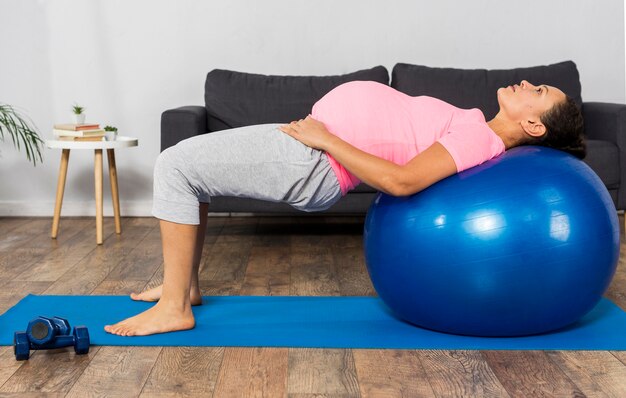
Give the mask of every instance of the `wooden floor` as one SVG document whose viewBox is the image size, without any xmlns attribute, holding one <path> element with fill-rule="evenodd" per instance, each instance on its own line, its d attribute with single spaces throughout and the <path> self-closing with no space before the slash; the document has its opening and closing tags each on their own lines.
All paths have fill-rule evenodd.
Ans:
<svg viewBox="0 0 626 398">
<path fill-rule="evenodd" d="M 128 347 L 92 347 L 88 355 L 76 356 L 71 349 L 34 352 L 29 361 L 15 362 L 12 347 L 0 347 L 0 396 L 99 396 L 302 397 L 419 397 L 464 396 L 521 397 L 559 396 L 626 397 L 626 352 L 590 351 L 454 351 L 252 348 Z M 244 217 L 240 218 L 209 218 L 200 277 L 203 295 L 375 295 L 365 268 L 362 247 L 363 218 L 329 217 L 310 218 Z M 112 218 L 105 219 L 105 240 L 102 246 L 95 245 L 95 222 L 93 218 L 62 218 L 58 240 L 50 239 L 51 218 L 0 218 L 0 314 L 28 294 L 126 294 L 159 284 L 162 277 L 162 259 L 158 221 L 153 218 L 123 218 L 123 235 L 115 235 Z M 623 253 L 618 270 L 607 296 L 626 310 L 626 267 Z"/>
</svg>

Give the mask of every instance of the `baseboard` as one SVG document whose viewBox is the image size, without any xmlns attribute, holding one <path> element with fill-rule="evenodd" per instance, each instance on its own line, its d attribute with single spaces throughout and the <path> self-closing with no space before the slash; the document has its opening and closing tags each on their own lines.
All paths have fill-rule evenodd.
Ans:
<svg viewBox="0 0 626 398">
<path fill-rule="evenodd" d="M 55 203 L 46 201 L 36 202 L 8 201 L 0 201 L 0 217 L 53 217 Z M 90 216 L 95 217 L 95 201 L 80 201 L 74 202 L 68 201 L 64 201 L 61 211 L 61 216 L 74 217 Z M 151 213 L 152 205 L 152 201 L 120 201 L 121 217 L 153 217 Z M 227 217 L 234 216 L 238 217 L 255 216 L 258 214 L 252 213 L 209 212 L 208 217 Z M 113 217 L 113 209 L 110 202 L 105 202 L 103 206 L 103 217 Z"/>
<path fill-rule="evenodd" d="M 13 201 L 4 201 L 0 203 L 0 216 L 52 217 L 54 212 L 55 203 L 50 201 L 33 202 Z M 95 201 L 64 201 L 61 211 L 61 216 L 95 216 Z M 152 201 L 120 201 L 121 216 L 146 217 L 151 216 Z M 113 217 L 113 209 L 110 202 L 105 202 L 103 206 L 103 216 L 108 217 Z"/>
</svg>

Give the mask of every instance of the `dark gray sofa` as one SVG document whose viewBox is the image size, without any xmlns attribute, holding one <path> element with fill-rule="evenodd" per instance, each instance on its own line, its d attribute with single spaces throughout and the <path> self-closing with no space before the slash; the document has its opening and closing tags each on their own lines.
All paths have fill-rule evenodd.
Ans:
<svg viewBox="0 0 626 398">
<path fill-rule="evenodd" d="M 503 70 L 436 68 L 400 63 L 393 67 L 390 86 L 411 96 L 426 95 L 436 97 L 461 108 L 480 108 L 488 121 L 498 112 L 496 92 L 498 88 L 517 83 L 524 79 L 536 84 L 541 83 L 556 86 L 575 99 L 583 111 L 588 152 L 584 161 L 598 174 L 606 186 L 618 210 L 626 209 L 626 183 L 621 185 L 621 176 L 626 176 L 626 105 L 613 103 L 583 102 L 578 70 L 573 62 L 567 61 L 551 65 Z M 313 104 L 334 87 L 347 81 L 368 80 L 389 84 L 388 70 L 381 65 L 371 69 L 335 76 L 269 76 L 216 69 L 208 73 L 205 85 L 205 106 L 185 106 L 165 111 L 161 119 L 161 151 L 189 137 L 235 127 L 266 123 L 285 123 L 302 118 L 309 114 Z M 305 214 L 285 204 L 243 198 L 215 197 L 210 206 L 210 212 L 227 212 Z M 323 214 L 365 214 L 377 191 L 362 183 Z"/>
</svg>

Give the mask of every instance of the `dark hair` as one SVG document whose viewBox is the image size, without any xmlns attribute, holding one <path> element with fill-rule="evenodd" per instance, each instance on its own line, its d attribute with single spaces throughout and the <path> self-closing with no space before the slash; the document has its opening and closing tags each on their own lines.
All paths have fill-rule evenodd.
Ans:
<svg viewBox="0 0 626 398">
<path fill-rule="evenodd" d="M 586 156 L 586 144 L 584 140 L 584 123 L 582 114 L 580 109 L 572 97 L 566 96 L 565 100 L 556 104 L 550 109 L 541 115 L 540 119 L 546 128 L 546 133 L 542 136 L 537 138 L 533 138 L 523 143 L 526 145 L 536 145 L 548 147 L 564 151 L 582 159 Z"/>
</svg>

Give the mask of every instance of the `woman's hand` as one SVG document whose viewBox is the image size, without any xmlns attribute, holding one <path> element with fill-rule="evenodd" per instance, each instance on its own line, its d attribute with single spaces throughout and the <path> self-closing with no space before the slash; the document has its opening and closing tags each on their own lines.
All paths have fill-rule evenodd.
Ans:
<svg viewBox="0 0 626 398">
<path fill-rule="evenodd" d="M 294 121 L 287 125 L 282 125 L 278 128 L 285 133 L 296 139 L 306 145 L 315 149 L 326 150 L 330 142 L 335 136 L 327 130 L 324 124 L 308 115 L 305 119 L 301 119 L 298 121 Z"/>
</svg>

